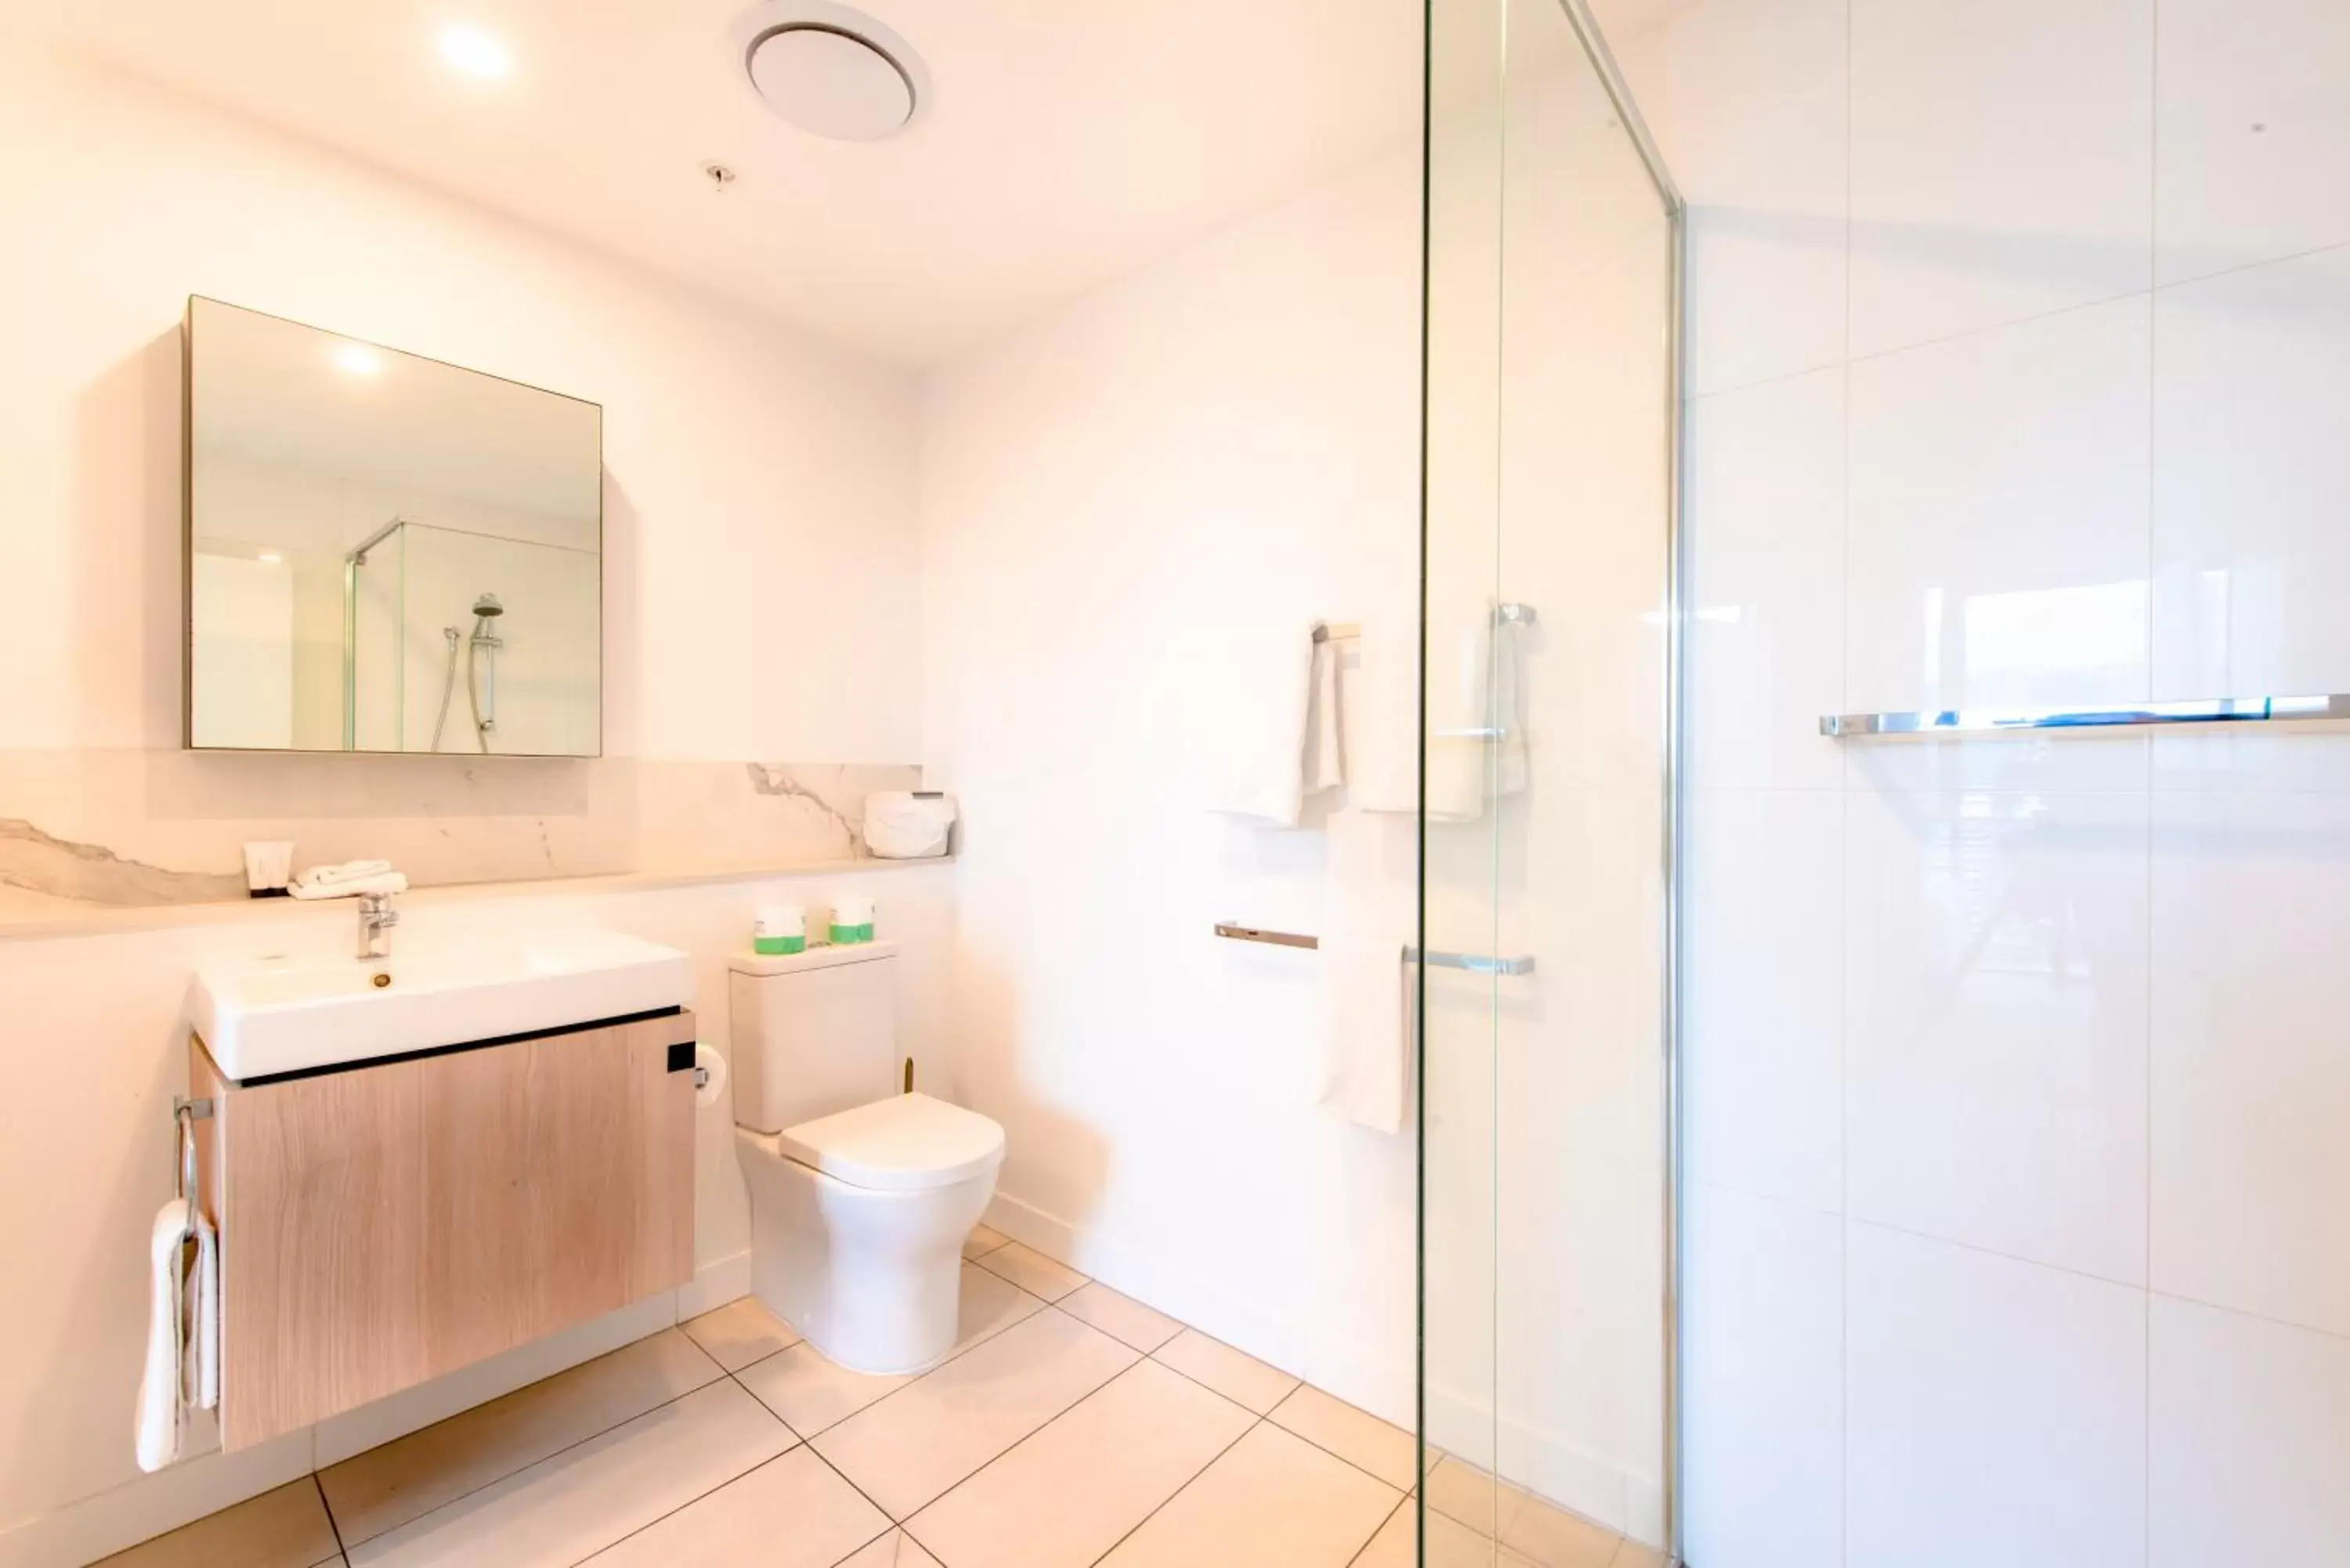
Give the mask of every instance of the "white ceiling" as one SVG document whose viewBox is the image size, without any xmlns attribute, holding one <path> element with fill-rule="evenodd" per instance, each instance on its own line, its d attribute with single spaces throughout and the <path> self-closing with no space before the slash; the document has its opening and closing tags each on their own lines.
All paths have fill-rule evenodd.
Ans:
<svg viewBox="0 0 2350 1568">
<path fill-rule="evenodd" d="M 871 144 L 825 141 L 792 129 L 761 105 L 743 80 L 732 31 L 745 0 L 11 0 L 44 31 L 114 63 L 889 358 L 917 364 L 945 358 L 1315 182 L 1417 137 L 1420 90 L 1420 0 L 862 0 L 862 8 L 911 40 L 928 63 L 935 98 L 902 136 Z M 500 83 L 466 78 L 442 62 L 434 39 L 453 20 L 484 26 L 510 46 L 516 68 Z M 714 159 L 738 171 L 732 188 L 713 193 L 699 171 Z"/>
</svg>

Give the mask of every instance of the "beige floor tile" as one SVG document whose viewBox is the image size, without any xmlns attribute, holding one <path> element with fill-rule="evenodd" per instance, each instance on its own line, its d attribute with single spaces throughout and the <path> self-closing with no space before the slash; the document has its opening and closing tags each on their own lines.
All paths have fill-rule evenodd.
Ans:
<svg viewBox="0 0 2350 1568">
<path fill-rule="evenodd" d="M 1431 1511 L 1428 1521 L 1428 1549 L 1425 1568 L 1529 1568 L 1528 1561 L 1496 1544 L 1491 1538 L 1448 1516 Z M 1351 1568 L 1421 1568 L 1416 1551 L 1417 1509 L 1406 1499 Z"/>
<path fill-rule="evenodd" d="M 761 1568 L 830 1568 L 891 1527 L 889 1520 L 803 1445 L 673 1512 L 589 1560 L 588 1568 L 736 1568 L 755 1563 Z"/>
<path fill-rule="evenodd" d="M 872 1542 L 839 1564 L 837 1568 L 944 1568 L 936 1559 L 903 1531 L 892 1530 L 888 1535 Z"/>
<path fill-rule="evenodd" d="M 307 1476 L 103 1560 L 96 1568 L 209 1568 L 228 1563 L 242 1568 L 309 1568 L 342 1561 L 334 1531 L 315 1483 Z"/>
<path fill-rule="evenodd" d="M 1259 1424 L 1101 1561 L 1109 1568 L 1346 1568 L 1382 1526 L 1403 1494 L 1274 1425 Z"/>
<path fill-rule="evenodd" d="M 355 1546 L 712 1382 L 723 1375 L 719 1366 L 681 1332 L 667 1330 L 359 1455 L 320 1472 L 320 1482 L 346 1546 Z"/>
<path fill-rule="evenodd" d="M 684 1333 L 724 1370 L 731 1373 L 800 1342 L 801 1336 L 770 1312 L 755 1296 L 745 1296 L 681 1324 Z"/>
<path fill-rule="evenodd" d="M 1038 1313 L 812 1439 L 818 1451 L 892 1517 L 902 1521 L 1137 1361 L 1134 1350 L 1059 1313 Z"/>
<path fill-rule="evenodd" d="M 1269 1413 L 1300 1386 L 1300 1380 L 1194 1330 L 1188 1329 L 1151 1354 L 1162 1363 L 1261 1415 Z"/>
<path fill-rule="evenodd" d="M 814 1437 L 912 1381 L 910 1376 L 875 1376 L 850 1371 L 826 1359 L 812 1344 L 805 1342 L 743 1369 L 736 1375 L 747 1388 L 804 1438 Z M 959 1355 L 1044 1310 L 1046 1303 L 996 1276 L 968 1263 L 962 1269 Z"/>
<path fill-rule="evenodd" d="M 1182 1331 L 1183 1324 L 1097 1282 L 1090 1282 L 1058 1301 L 1058 1308 L 1144 1353 L 1153 1352 Z"/>
<path fill-rule="evenodd" d="M 1312 1386 L 1301 1386 L 1274 1410 L 1269 1418 L 1296 1435 L 1378 1477 L 1402 1491 L 1412 1487 L 1419 1450 L 1414 1436 Z"/>
<path fill-rule="evenodd" d="M 352 1568 L 567 1568 L 785 1452 L 795 1441 L 777 1420 L 731 1380 L 717 1382 L 350 1550 Z"/>
<path fill-rule="evenodd" d="M 955 1354 L 960 1354 L 1044 1309 L 1044 1299 L 1018 1287 L 1014 1282 L 968 1262 L 963 1265 L 959 1324 L 960 1334 Z"/>
<path fill-rule="evenodd" d="M 1622 1542 L 1619 1533 L 1530 1496 L 1503 1517 L 1500 1537 L 1503 1544 L 1544 1568 L 1608 1568 Z"/>
<path fill-rule="evenodd" d="M 1087 1277 L 1021 1243 L 1008 1241 L 1004 1245 L 986 1252 L 975 1260 L 979 1265 L 1048 1302 L 1057 1301 L 1087 1284 Z"/>
<path fill-rule="evenodd" d="M 965 1259 L 974 1259 L 1006 1244 L 1009 1238 L 983 1224 L 975 1226 L 971 1235 L 963 1244 L 962 1252 Z"/>
<path fill-rule="evenodd" d="M 908 1528 L 953 1568 L 1087 1568 L 1199 1473 L 1255 1422 L 1253 1414 L 1154 1362 L 1142 1360 L 972 1476 L 908 1521 Z"/>
<path fill-rule="evenodd" d="M 1608 1568 L 1665 1568 L 1666 1557 L 1661 1551 L 1627 1539 L 1621 1545 Z"/>
<path fill-rule="evenodd" d="M 1430 1468 L 1427 1487 L 1430 1507 L 1488 1537 L 1499 1535 L 1501 1524 L 1526 1501 L 1526 1494 L 1496 1480 L 1488 1471 L 1451 1456 L 1444 1456 Z"/>
<path fill-rule="evenodd" d="M 812 1438 L 914 1380 L 909 1376 L 881 1376 L 851 1372 L 824 1358 L 812 1344 L 804 1342 L 735 1374 L 741 1384 L 802 1438 Z"/>
</svg>

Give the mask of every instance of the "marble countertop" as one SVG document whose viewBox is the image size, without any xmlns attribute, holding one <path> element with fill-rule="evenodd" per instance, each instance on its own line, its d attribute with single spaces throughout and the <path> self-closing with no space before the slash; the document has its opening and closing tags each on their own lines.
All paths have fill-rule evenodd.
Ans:
<svg viewBox="0 0 2350 1568">
<path fill-rule="evenodd" d="M 858 873 L 895 871 L 952 864 L 953 855 L 916 859 L 862 857 L 692 871 L 639 871 L 542 879 L 456 883 L 413 888 L 400 897 L 401 902 L 428 904 L 467 899 L 562 894 L 592 895 Z M 267 920 L 334 909 L 346 901 L 276 898 L 144 905 L 84 905 L 14 914 L 0 909 L 0 940 L 132 932 L 189 926 Z"/>
</svg>

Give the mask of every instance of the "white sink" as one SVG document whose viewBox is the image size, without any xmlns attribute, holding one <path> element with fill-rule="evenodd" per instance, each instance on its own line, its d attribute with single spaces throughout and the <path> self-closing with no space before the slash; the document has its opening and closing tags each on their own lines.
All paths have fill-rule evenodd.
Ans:
<svg viewBox="0 0 2350 1568">
<path fill-rule="evenodd" d="M 192 1004 L 194 1026 L 224 1075 L 241 1081 L 588 1023 L 688 1005 L 693 994 L 691 962 L 684 952 L 618 933 L 589 931 L 515 943 L 397 950 L 387 960 L 265 959 L 203 967 L 197 974 Z"/>
</svg>

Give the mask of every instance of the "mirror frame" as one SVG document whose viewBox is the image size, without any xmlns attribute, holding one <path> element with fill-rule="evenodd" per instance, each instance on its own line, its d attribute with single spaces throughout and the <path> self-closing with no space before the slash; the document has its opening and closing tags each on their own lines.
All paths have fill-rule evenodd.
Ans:
<svg viewBox="0 0 2350 1568">
<path fill-rule="evenodd" d="M 586 761 L 604 758 L 608 718 L 605 699 L 608 649 L 604 406 L 599 402 L 379 342 L 213 296 L 190 293 L 181 325 L 181 592 L 180 596 L 181 749 L 187 752 L 247 755 L 390 757 L 450 756 L 470 762 L 503 758 L 545 761 Z M 385 751 L 347 747 L 238 747 L 199 744 L 193 734 L 194 665 L 194 574 L 196 374 L 195 311 L 200 303 L 262 317 L 383 353 L 452 369 L 585 406 L 594 411 L 596 433 L 597 503 L 597 714 L 595 748 L 591 751 L 558 753 Z"/>
</svg>

